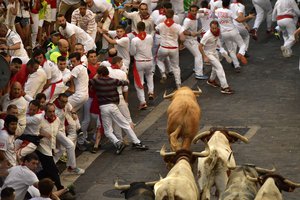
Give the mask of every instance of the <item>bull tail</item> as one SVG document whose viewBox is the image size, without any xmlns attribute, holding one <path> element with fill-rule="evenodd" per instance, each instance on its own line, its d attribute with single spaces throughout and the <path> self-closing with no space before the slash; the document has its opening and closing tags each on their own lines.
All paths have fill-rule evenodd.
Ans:
<svg viewBox="0 0 300 200">
<path fill-rule="evenodd" d="M 171 147 L 173 151 L 176 151 L 180 149 L 182 145 L 178 140 L 178 135 L 180 134 L 182 127 L 182 125 L 179 125 L 174 132 L 173 132 L 169 135 L 169 139 Z"/>
</svg>

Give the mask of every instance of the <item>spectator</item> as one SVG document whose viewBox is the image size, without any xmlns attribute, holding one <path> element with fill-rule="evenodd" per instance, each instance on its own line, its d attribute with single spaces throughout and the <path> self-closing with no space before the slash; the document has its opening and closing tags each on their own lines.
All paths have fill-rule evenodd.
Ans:
<svg viewBox="0 0 300 200">
<path fill-rule="evenodd" d="M 45 54 L 46 59 L 51 61 L 55 63 L 57 63 L 57 59 L 59 56 L 63 56 L 67 58 L 68 58 L 69 54 L 68 52 L 69 48 L 69 44 L 67 40 L 63 39 L 60 39 L 58 42 L 57 48 L 56 46 L 54 49 L 52 49 Z"/>
<path fill-rule="evenodd" d="M 1 200 L 15 200 L 16 194 L 14 188 L 10 187 L 5 187 L 7 188 L 3 188 L 1 191 Z"/>
</svg>

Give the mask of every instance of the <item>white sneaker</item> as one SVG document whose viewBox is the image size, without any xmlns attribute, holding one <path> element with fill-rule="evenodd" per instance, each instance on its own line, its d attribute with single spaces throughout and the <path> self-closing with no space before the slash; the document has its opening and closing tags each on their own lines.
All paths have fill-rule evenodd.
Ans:
<svg viewBox="0 0 300 200">
<path fill-rule="evenodd" d="M 78 167 L 74 168 L 73 169 L 69 167 L 67 171 L 72 174 L 79 175 L 86 173 L 85 172 L 85 170 Z"/>
<path fill-rule="evenodd" d="M 225 58 L 228 63 L 232 63 L 232 58 L 226 53 L 228 52 L 222 52 L 221 55 Z"/>
</svg>

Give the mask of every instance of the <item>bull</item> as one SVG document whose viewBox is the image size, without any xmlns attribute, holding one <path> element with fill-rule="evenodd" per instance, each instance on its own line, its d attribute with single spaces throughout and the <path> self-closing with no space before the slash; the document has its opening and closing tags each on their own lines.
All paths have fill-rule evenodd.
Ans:
<svg viewBox="0 0 300 200">
<path fill-rule="evenodd" d="M 256 177 L 256 178 L 261 174 L 271 173 L 275 172 L 275 168 L 271 169 L 272 170 L 262 168 L 247 164 L 248 165 L 237 166 L 234 168 L 230 168 L 230 174 L 225 191 L 221 196 L 221 200 L 253 200 L 258 192 L 259 188 L 258 184 L 252 181 L 248 180 L 247 176 Z"/>
<path fill-rule="evenodd" d="M 262 185 L 257 194 L 254 200 L 283 200 L 281 191 L 291 192 L 295 190 L 295 188 L 296 188 L 300 187 L 300 183 L 295 183 L 285 178 L 278 174 L 271 173 L 259 177 L 257 178 L 249 176 L 247 176 L 248 179 L 254 182 L 258 182 Z"/>
<path fill-rule="evenodd" d="M 198 130 L 201 113 L 200 107 L 197 101 L 196 97 L 203 93 L 199 87 L 197 92 L 192 90 L 188 87 L 181 87 L 172 94 L 166 95 L 166 91 L 164 94 L 164 99 L 171 99 L 172 101 L 167 110 L 168 119 L 167 124 L 167 131 L 169 138 L 169 140 L 172 151 L 177 151 L 181 149 L 190 150 L 191 143 Z"/>
<path fill-rule="evenodd" d="M 129 185 L 119 185 L 118 180 L 115 183 L 114 188 L 118 190 L 122 190 L 121 194 L 122 193 L 124 193 L 125 197 L 125 199 L 130 200 L 154 200 L 155 198 L 154 191 L 153 193 L 153 188 L 154 184 L 158 181 L 152 182 L 134 182 Z"/>
<path fill-rule="evenodd" d="M 197 170 L 198 182 L 201 193 L 201 200 L 210 200 L 210 191 L 215 184 L 216 188 L 216 195 L 220 197 L 225 190 L 228 179 L 228 167 L 235 167 L 236 165 L 231 148 L 230 143 L 234 143 L 239 139 L 247 144 L 249 140 L 245 137 L 235 132 L 222 129 L 211 128 L 210 131 L 206 131 L 198 134 L 192 142 L 197 143 L 200 139 L 207 143 L 211 152 L 209 156 L 205 158 L 198 158 L 198 172 Z"/>
<path fill-rule="evenodd" d="M 193 152 L 182 150 L 175 152 L 170 152 L 166 153 L 164 145 L 159 153 L 164 157 L 172 157 L 175 164 L 164 179 L 162 179 L 154 185 L 155 200 L 166 200 L 164 199 L 172 200 L 176 199 L 181 200 L 199 200 L 199 196 L 200 198 L 198 187 L 196 183 L 195 178 L 193 174 L 191 165 L 194 160 L 198 157 L 204 157 L 209 155 L 209 149 L 206 145 L 206 150 L 202 152 Z"/>
</svg>

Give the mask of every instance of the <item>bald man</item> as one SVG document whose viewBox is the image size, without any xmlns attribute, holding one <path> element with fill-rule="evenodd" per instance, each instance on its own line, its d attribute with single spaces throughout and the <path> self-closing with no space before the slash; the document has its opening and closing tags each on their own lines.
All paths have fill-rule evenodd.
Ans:
<svg viewBox="0 0 300 200">
<path fill-rule="evenodd" d="M 60 39 L 58 42 L 58 46 L 56 48 L 52 49 L 45 54 L 47 60 L 51 60 L 53 62 L 57 64 L 57 59 L 59 56 L 63 56 L 67 58 L 68 58 L 69 54 L 68 52 L 69 48 L 69 43 L 68 41 L 64 39 Z"/>
<path fill-rule="evenodd" d="M 4 95 L 2 101 L 2 108 L 5 113 L 7 111 L 7 107 L 12 104 L 16 105 L 18 108 L 18 116 L 17 114 L 18 120 L 18 126 L 16 131 L 16 135 L 19 136 L 24 132 L 26 125 L 26 113 L 28 105 L 28 103 L 22 95 L 23 95 L 23 91 L 22 86 L 19 82 L 14 82 L 11 87 L 10 91 L 11 92 Z"/>
</svg>

